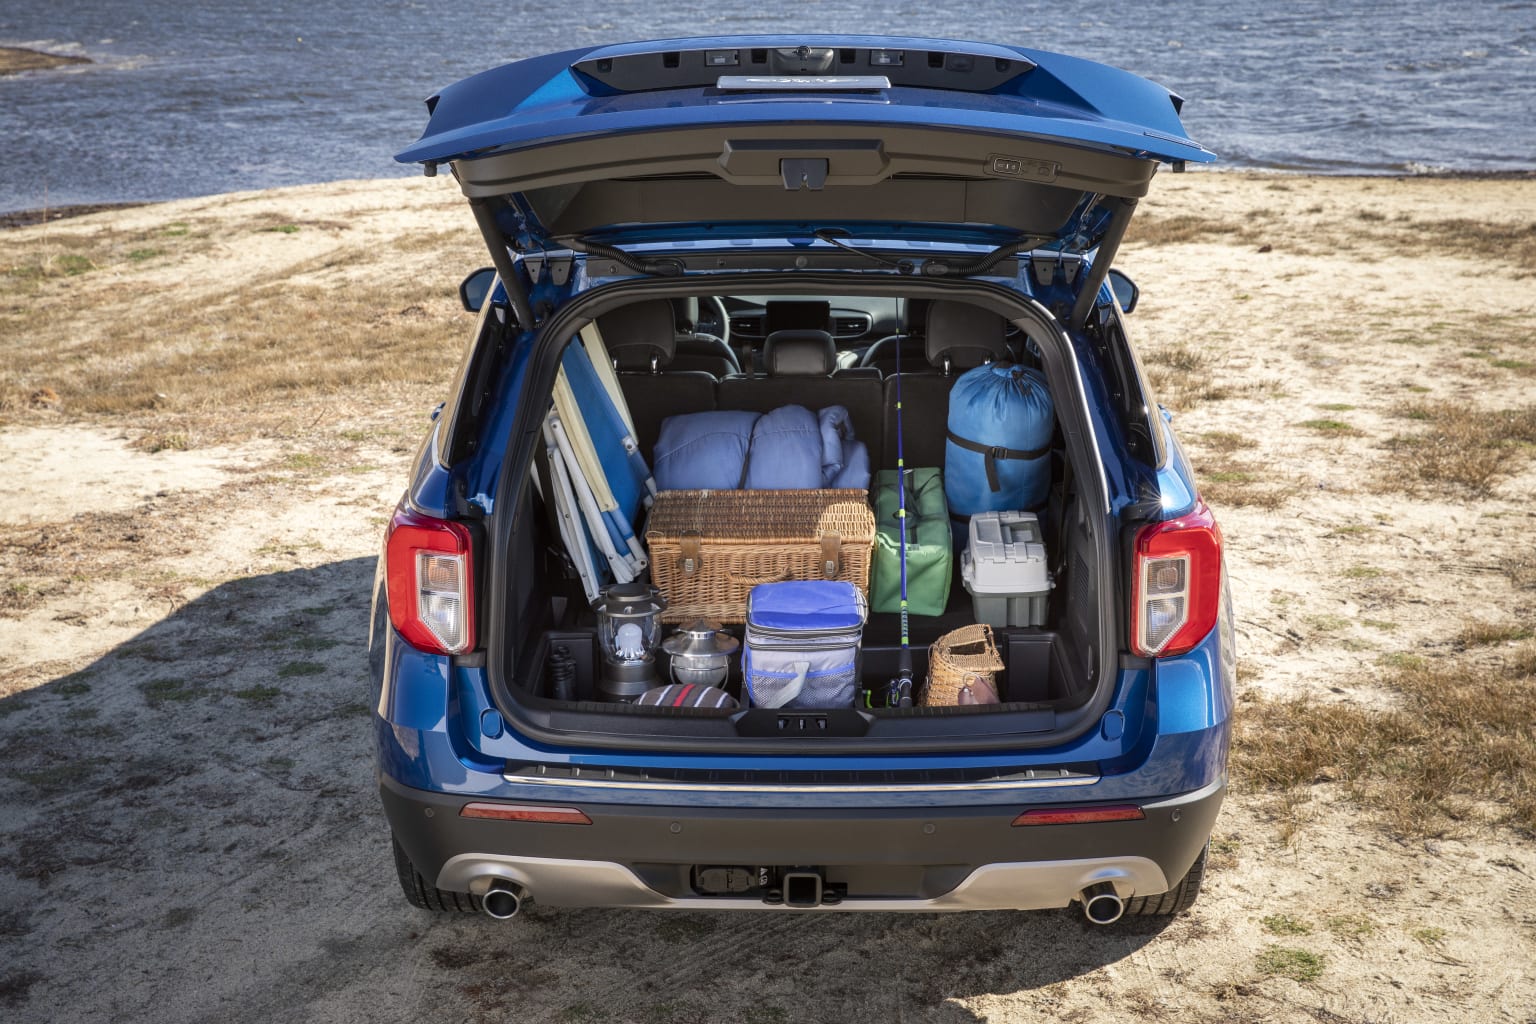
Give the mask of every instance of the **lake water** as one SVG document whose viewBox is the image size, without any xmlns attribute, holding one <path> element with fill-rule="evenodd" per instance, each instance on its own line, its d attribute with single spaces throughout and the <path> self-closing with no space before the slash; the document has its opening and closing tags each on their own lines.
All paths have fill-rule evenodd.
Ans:
<svg viewBox="0 0 1536 1024">
<path fill-rule="evenodd" d="M 902 2 L 835 0 L 768 5 L 676 0 L 670 3 L 601 6 L 515 0 L 264 0 L 137 0 L 59 0 L 58 5 L 9 3 L 0 8 L 0 43 L 87 55 L 98 63 L 0 79 L 0 212 L 51 205 L 160 199 L 306 182 L 415 173 L 391 160 L 425 125 L 423 98 L 442 85 L 507 60 L 580 45 L 681 35 L 739 32 L 888 32 L 1014 43 L 1107 61 L 1154 79 L 1188 98 L 1183 114 L 1192 136 L 1219 153 L 1224 165 L 1348 173 L 1527 170 L 1536 164 L 1536 0 L 1442 2 L 1362 0 L 1190 0 L 1112 0 L 1076 5 L 1018 0 L 971 0 L 958 8 Z"/>
</svg>

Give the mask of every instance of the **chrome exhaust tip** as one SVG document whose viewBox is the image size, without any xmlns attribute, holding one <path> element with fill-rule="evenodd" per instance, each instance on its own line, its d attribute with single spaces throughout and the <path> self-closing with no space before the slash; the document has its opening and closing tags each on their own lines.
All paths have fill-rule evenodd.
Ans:
<svg viewBox="0 0 1536 1024">
<path fill-rule="evenodd" d="M 482 910 L 487 916 L 499 920 L 506 920 L 518 915 L 526 895 L 516 887 L 504 881 L 499 880 L 494 882 L 482 898 Z"/>
<path fill-rule="evenodd" d="M 1086 888 L 1079 894 L 1087 920 L 1098 925 L 1109 925 L 1119 920 L 1125 911 L 1124 902 L 1118 894 L 1113 884 L 1109 882 L 1100 882 Z"/>
</svg>

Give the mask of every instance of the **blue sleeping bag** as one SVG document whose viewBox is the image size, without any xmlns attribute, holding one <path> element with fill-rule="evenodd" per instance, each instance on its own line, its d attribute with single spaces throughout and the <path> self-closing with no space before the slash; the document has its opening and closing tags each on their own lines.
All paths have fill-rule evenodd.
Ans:
<svg viewBox="0 0 1536 1024">
<path fill-rule="evenodd" d="M 1054 428 L 1053 404 L 1044 375 L 1036 369 L 996 362 L 972 369 L 959 377 L 950 393 L 944 471 L 945 492 L 951 516 L 968 516 L 987 511 L 1038 509 L 1047 501 L 1050 478 L 1049 452 Z"/>
<path fill-rule="evenodd" d="M 740 486 L 753 428 L 761 414 L 745 411 L 711 411 L 668 417 L 662 421 L 654 451 L 654 474 L 658 490 L 736 489 Z"/>
<path fill-rule="evenodd" d="M 780 489 L 867 488 L 871 476 L 866 446 L 854 438 L 847 409 L 835 405 L 814 413 L 802 406 L 788 405 L 765 414 L 725 410 L 671 416 L 662 421 L 654 451 L 655 479 L 659 490 L 702 489 Z"/>
</svg>

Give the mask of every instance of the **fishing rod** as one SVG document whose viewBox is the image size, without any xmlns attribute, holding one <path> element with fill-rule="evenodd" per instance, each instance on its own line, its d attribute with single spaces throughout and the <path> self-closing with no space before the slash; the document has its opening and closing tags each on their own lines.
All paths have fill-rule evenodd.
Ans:
<svg viewBox="0 0 1536 1024">
<path fill-rule="evenodd" d="M 913 675 L 909 633 L 907 562 L 907 476 L 904 462 L 901 359 L 900 352 L 905 339 L 898 339 L 896 343 L 895 373 L 896 379 L 897 472 L 898 499 L 900 590 L 900 650 L 897 676 L 888 684 L 887 707 L 913 707 Z"/>
</svg>

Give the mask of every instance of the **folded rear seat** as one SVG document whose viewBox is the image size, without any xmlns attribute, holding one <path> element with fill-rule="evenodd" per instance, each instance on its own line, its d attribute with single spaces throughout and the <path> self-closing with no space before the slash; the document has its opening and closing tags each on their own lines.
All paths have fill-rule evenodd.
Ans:
<svg viewBox="0 0 1536 1024">
<path fill-rule="evenodd" d="M 785 405 L 801 405 L 814 412 L 833 405 L 847 408 L 856 438 L 866 444 L 873 462 L 882 448 L 882 382 L 876 374 L 836 375 L 836 349 L 831 334 L 817 330 L 788 330 L 771 333 L 763 345 L 765 376 L 730 376 L 719 382 L 716 391 L 716 408 L 766 413 Z"/>
<path fill-rule="evenodd" d="M 911 468 L 944 466 L 949 394 L 958 376 L 979 365 L 1009 358 L 1005 318 L 974 305 L 936 299 L 928 308 L 926 334 L 927 367 L 898 375 L 902 401 L 905 466 Z M 882 466 L 895 467 L 897 460 L 897 374 L 884 381 Z"/>
</svg>

